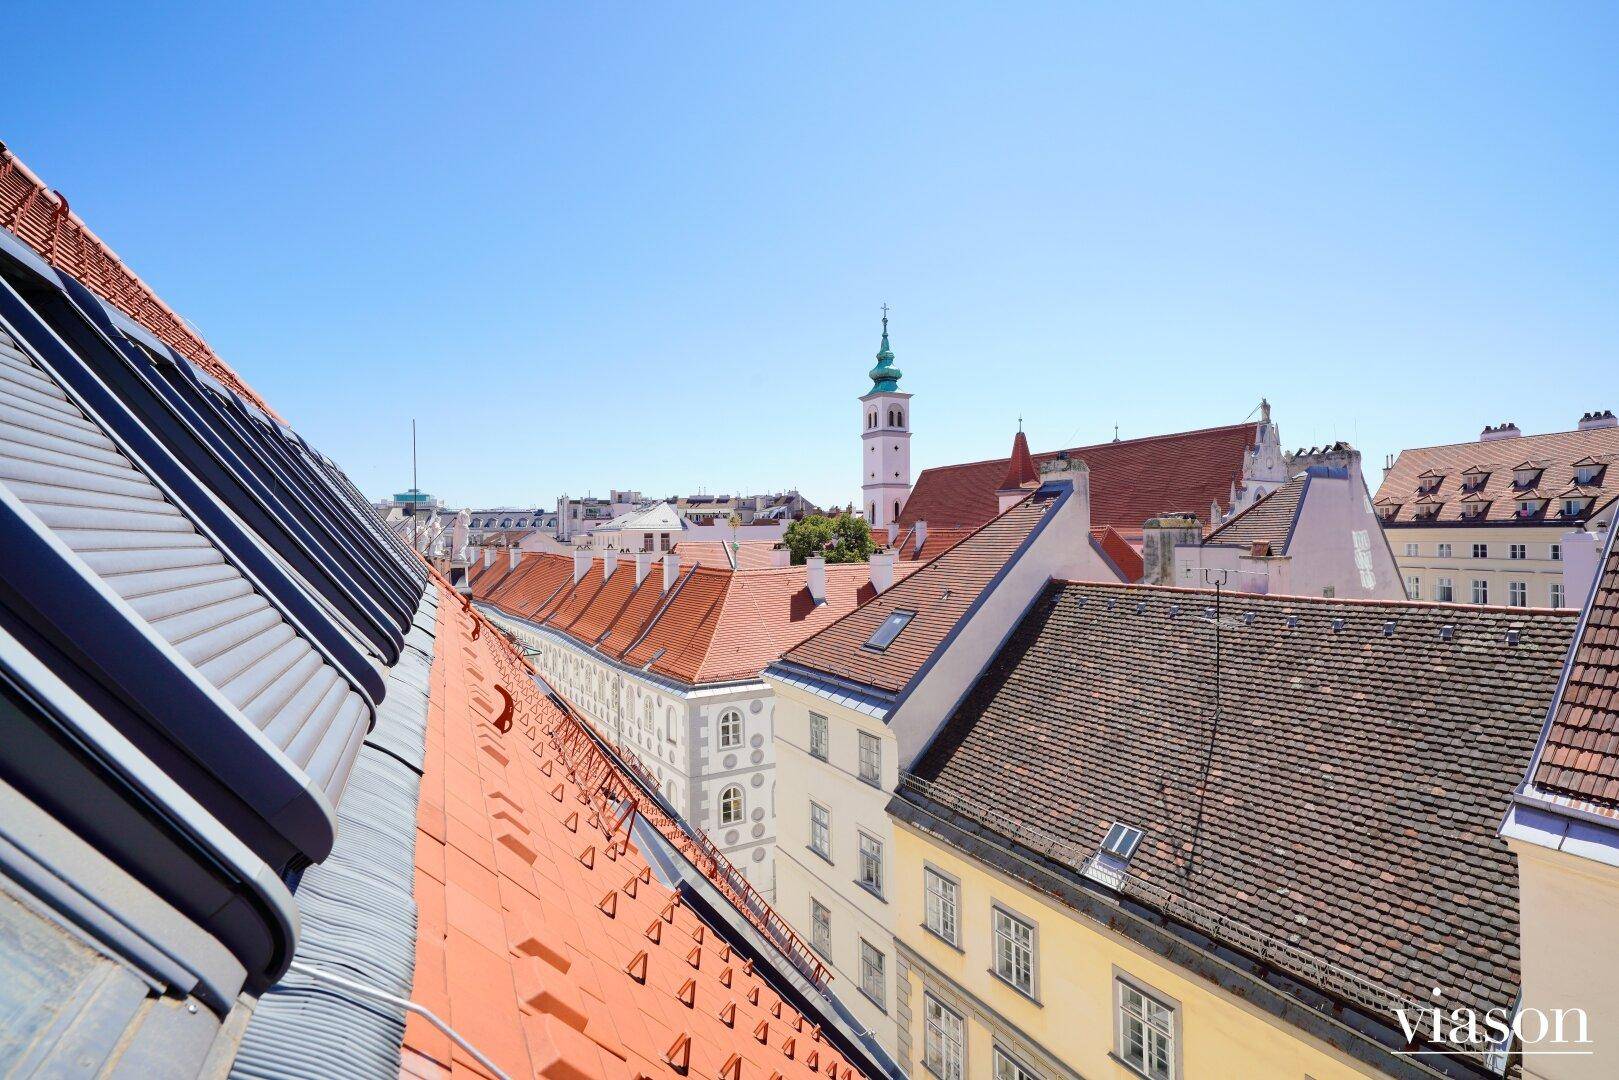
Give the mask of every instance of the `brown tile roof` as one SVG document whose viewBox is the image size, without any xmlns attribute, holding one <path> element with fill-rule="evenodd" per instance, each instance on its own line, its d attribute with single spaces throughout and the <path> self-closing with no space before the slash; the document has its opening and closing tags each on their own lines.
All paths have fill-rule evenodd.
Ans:
<svg viewBox="0 0 1619 1080">
<path fill-rule="evenodd" d="M 937 796 L 1004 837 L 1024 822 L 1068 845 L 1059 859 L 1073 866 L 1096 850 L 1115 820 L 1146 830 L 1125 891 L 1156 906 L 1212 911 L 1252 938 L 1300 951 L 1292 976 L 1311 981 L 1310 964 L 1323 962 L 1412 1000 L 1426 1003 L 1435 985 L 1458 1005 L 1511 1006 L 1518 990 L 1517 881 L 1514 860 L 1495 828 L 1531 753 L 1575 623 L 1566 612 L 1246 595 L 1225 597 L 1221 650 L 1226 670 L 1218 726 L 1211 723 L 1214 632 L 1207 592 L 1139 586 L 1054 584 L 1023 622 L 915 769 Z"/>
<path fill-rule="evenodd" d="M 574 584 L 571 555 L 529 552 L 510 573 L 476 578 L 471 584 L 474 597 L 509 614 L 560 631 L 614 659 L 695 686 L 752 679 L 787 650 L 873 597 L 867 563 L 827 566 L 827 598 L 819 606 L 811 602 L 806 585 L 805 566 L 733 571 L 724 567 L 682 565 L 681 576 L 666 603 L 662 588 L 662 564 L 656 561 L 639 588 L 634 585 L 634 556 L 621 556 L 612 578 L 603 581 L 604 559 L 595 559 L 583 579 Z M 896 563 L 895 578 L 902 581 L 918 564 Z"/>
<path fill-rule="evenodd" d="M 789 651 L 783 659 L 799 666 L 825 672 L 891 693 L 901 691 L 1047 514 L 1054 501 L 1035 497 L 1023 501 L 882 594 Z M 915 612 L 914 617 L 885 650 L 880 652 L 863 647 L 895 610 Z"/>
<path fill-rule="evenodd" d="M 1619 530 L 1612 528 L 1581 632 L 1569 662 L 1567 677 L 1530 778 L 1534 788 L 1576 801 L 1605 816 L 1619 817 L 1619 549 L 1611 539 Z"/>
<path fill-rule="evenodd" d="M 1139 537 L 1144 520 L 1169 511 L 1188 511 L 1205 519 L 1212 503 L 1229 504 L 1231 484 L 1241 477 L 1244 455 L 1257 439 L 1256 423 L 1240 424 L 1069 449 L 1065 453 L 1083 460 L 1089 468 L 1093 524 L 1114 526 L 1127 540 Z M 925 469 L 919 476 L 900 516 L 902 530 L 923 519 L 930 526 L 978 527 L 998 513 L 997 490 L 1011 459 L 992 460 Z M 1036 464 L 1056 459 L 1058 451 L 1035 455 Z"/>
<path fill-rule="evenodd" d="M 475 639 L 472 620 L 446 590 L 439 606 L 415 847 L 416 957 L 411 998 L 443 1018 L 512 1077 L 827 1077 L 856 1080 L 861 1074 L 822 1030 L 762 976 L 781 957 L 748 958 L 724 927 L 706 922 L 655 876 L 619 814 L 618 796 L 633 789 L 623 774 L 584 765 L 585 741 L 576 725 L 534 686 L 487 626 Z M 437 1029 L 413 1014 L 405 1026 L 401 1075 L 421 1077 L 484 1076 L 484 1070 Z M 706 852 L 687 841 L 686 856 L 702 871 Z M 513 699 L 504 733 L 495 727 L 503 713 L 503 691 Z M 671 823 L 659 821 L 657 831 L 679 837 Z"/>
<path fill-rule="evenodd" d="M 1526 436 L 1486 443 L 1470 442 L 1403 450 L 1380 486 L 1374 502 L 1381 508 L 1399 506 L 1387 523 L 1456 523 L 1463 520 L 1463 472 L 1479 467 L 1490 473 L 1479 494 L 1490 502 L 1481 520 L 1492 522 L 1519 521 L 1517 501 L 1526 496 L 1559 498 L 1562 491 L 1573 486 L 1576 464 L 1590 458 L 1606 466 L 1619 459 L 1619 427 Z M 1619 470 L 1605 467 L 1585 494 L 1596 496 L 1591 510 L 1600 510 L 1619 495 Z M 1515 487 L 1514 471 L 1527 458 L 1544 471 L 1526 492 Z M 1437 494 L 1423 499 L 1418 478 L 1440 476 Z M 1564 523 L 1554 504 L 1531 520 Z M 1436 519 L 1417 518 L 1417 505 L 1440 505 Z"/>
<path fill-rule="evenodd" d="M 0 223 L 56 268 L 62 269 L 164 342 L 273 416 L 279 415 L 194 332 L 184 319 L 165 304 L 71 209 L 62 194 L 48 188 L 0 142 Z"/>
<path fill-rule="evenodd" d="M 1249 547 L 1256 543 L 1266 544 L 1275 555 L 1285 554 L 1295 519 L 1308 483 L 1308 476 L 1302 472 L 1212 532 L 1206 538 L 1205 543 L 1221 543 Z"/>
</svg>

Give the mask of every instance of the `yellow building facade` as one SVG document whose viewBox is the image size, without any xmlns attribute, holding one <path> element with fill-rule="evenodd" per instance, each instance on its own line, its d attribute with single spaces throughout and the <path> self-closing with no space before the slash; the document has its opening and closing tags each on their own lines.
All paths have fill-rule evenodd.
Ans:
<svg viewBox="0 0 1619 1080">
<path fill-rule="evenodd" d="M 1029 1080 L 1033 1078 L 1197 1078 L 1325 1080 L 1383 1074 L 1088 916 L 989 867 L 922 829 L 897 820 L 894 829 L 894 924 L 898 929 L 899 1059 L 911 1077 Z M 1024 975 L 1005 939 L 1010 919 L 1031 930 L 1030 992 L 1013 984 Z M 954 942 L 937 885 L 948 881 L 955 889 Z"/>
</svg>

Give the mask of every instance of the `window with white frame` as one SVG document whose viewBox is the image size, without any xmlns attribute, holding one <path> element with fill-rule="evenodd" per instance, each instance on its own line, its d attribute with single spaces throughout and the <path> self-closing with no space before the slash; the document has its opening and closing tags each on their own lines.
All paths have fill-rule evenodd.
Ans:
<svg viewBox="0 0 1619 1080">
<path fill-rule="evenodd" d="M 1175 1080 L 1175 1010 L 1122 979 L 1115 980 L 1117 996 L 1117 1053 L 1121 1059 L 1150 1080 Z"/>
<path fill-rule="evenodd" d="M 830 927 L 831 915 L 829 908 L 813 898 L 810 899 L 811 918 L 811 945 L 824 956 L 829 956 L 831 948 L 831 931 Z"/>
<path fill-rule="evenodd" d="M 1418 543 L 1405 543 L 1405 555 L 1408 557 L 1416 557 L 1419 555 L 1420 547 Z"/>
<path fill-rule="evenodd" d="M 1560 583 L 1554 583 L 1550 585 L 1550 605 L 1554 608 L 1563 608 L 1565 599 L 1564 586 Z"/>
<path fill-rule="evenodd" d="M 1523 560 L 1527 559 L 1527 544 L 1514 543 L 1509 545 L 1509 559 L 1514 560 Z"/>
<path fill-rule="evenodd" d="M 827 808 L 811 801 L 810 808 L 810 846 L 813 851 L 825 858 L 831 860 L 830 814 Z"/>
<path fill-rule="evenodd" d="M 1408 599 L 1415 600 L 1421 599 L 1421 583 L 1420 576 L 1416 575 L 1408 575 L 1406 579 L 1406 583 Z"/>
<path fill-rule="evenodd" d="M 1508 606 L 1527 607 L 1527 583 L 1520 581 L 1510 581 L 1508 585 Z"/>
<path fill-rule="evenodd" d="M 1454 591 L 1453 580 L 1447 577 L 1441 577 L 1436 580 L 1435 589 L 1435 600 L 1442 602 L 1454 602 Z"/>
<path fill-rule="evenodd" d="M 877 735 L 862 731 L 859 734 L 859 776 L 862 781 L 878 787 L 881 782 L 881 741 Z"/>
<path fill-rule="evenodd" d="M 719 801 L 719 824 L 724 826 L 744 823 L 745 817 L 743 792 L 740 786 L 733 785 L 726 788 L 721 793 Z"/>
<path fill-rule="evenodd" d="M 1471 590 L 1472 604 L 1487 604 L 1489 595 L 1488 583 L 1487 579 L 1473 579 L 1471 583 Z"/>
<path fill-rule="evenodd" d="M 959 945 L 958 932 L 959 886 L 955 881 L 930 868 L 924 868 L 925 918 L 925 927 L 952 945 Z"/>
<path fill-rule="evenodd" d="M 1042 1080 L 1039 1074 L 1028 1068 L 997 1045 L 993 1050 L 993 1064 L 994 1080 Z"/>
<path fill-rule="evenodd" d="M 1548 557 L 1552 561 L 1561 561 L 1561 547 L 1560 543 L 1553 543 L 1549 545 Z"/>
<path fill-rule="evenodd" d="M 865 940 L 860 939 L 860 988 L 863 994 L 881 1009 L 886 1010 L 885 955 Z"/>
<path fill-rule="evenodd" d="M 1489 557 L 1488 552 L 1488 543 L 1474 543 L 1472 546 L 1472 557 L 1476 559 L 1484 559 Z"/>
<path fill-rule="evenodd" d="M 743 743 L 743 722 L 741 713 L 733 709 L 729 709 L 721 714 L 719 721 L 719 748 L 724 749 L 741 747 Z"/>
<path fill-rule="evenodd" d="M 883 890 L 883 845 L 880 841 L 861 831 L 859 835 L 859 884 L 881 896 Z"/>
<path fill-rule="evenodd" d="M 962 1017 L 944 1006 L 930 995 L 924 995 L 923 1065 L 941 1080 L 964 1080 L 965 1042 L 965 1029 Z"/>
<path fill-rule="evenodd" d="M 1452 545 L 1449 543 L 1438 543 L 1436 551 L 1438 558 L 1448 558 L 1452 557 Z"/>
<path fill-rule="evenodd" d="M 1035 990 L 1035 928 L 1031 924 L 996 906 L 992 911 L 994 947 L 994 973 L 1022 993 L 1033 997 Z"/>
<path fill-rule="evenodd" d="M 809 750 L 811 755 L 822 760 L 827 760 L 829 755 L 829 734 L 827 717 L 813 712 L 809 714 L 810 725 Z"/>
</svg>

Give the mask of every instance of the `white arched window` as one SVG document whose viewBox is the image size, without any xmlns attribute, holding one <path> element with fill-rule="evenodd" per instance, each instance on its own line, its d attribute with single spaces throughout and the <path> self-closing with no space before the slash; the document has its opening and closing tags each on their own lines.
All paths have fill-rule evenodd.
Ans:
<svg viewBox="0 0 1619 1080">
<path fill-rule="evenodd" d="M 742 717 L 739 711 L 733 709 L 724 711 L 719 720 L 719 748 L 724 749 L 740 747 L 743 741 L 743 732 Z"/>
<path fill-rule="evenodd" d="M 724 789 L 720 795 L 719 804 L 719 822 L 721 826 L 739 824 L 744 821 L 744 814 L 743 793 L 740 786 L 733 785 Z"/>
<path fill-rule="evenodd" d="M 897 521 L 900 515 L 900 510 L 901 508 L 900 503 L 897 499 L 893 505 L 893 518 Z"/>
</svg>

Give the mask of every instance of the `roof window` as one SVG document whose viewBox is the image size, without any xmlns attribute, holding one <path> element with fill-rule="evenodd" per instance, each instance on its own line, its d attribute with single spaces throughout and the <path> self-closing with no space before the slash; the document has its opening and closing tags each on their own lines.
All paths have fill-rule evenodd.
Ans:
<svg viewBox="0 0 1619 1080">
<path fill-rule="evenodd" d="M 1085 877 L 1114 891 L 1120 891 L 1125 883 L 1129 862 L 1144 835 L 1141 829 L 1119 822 L 1113 822 L 1099 850 L 1087 859 L 1080 870 Z"/>
<path fill-rule="evenodd" d="M 877 652 L 886 650 L 914 617 L 916 613 L 912 611 L 896 610 L 882 623 L 864 646 Z"/>
<path fill-rule="evenodd" d="M 1123 860 L 1130 859 L 1144 835 L 1141 829 L 1122 823 L 1114 822 L 1102 844 L 1103 851 Z"/>
</svg>

